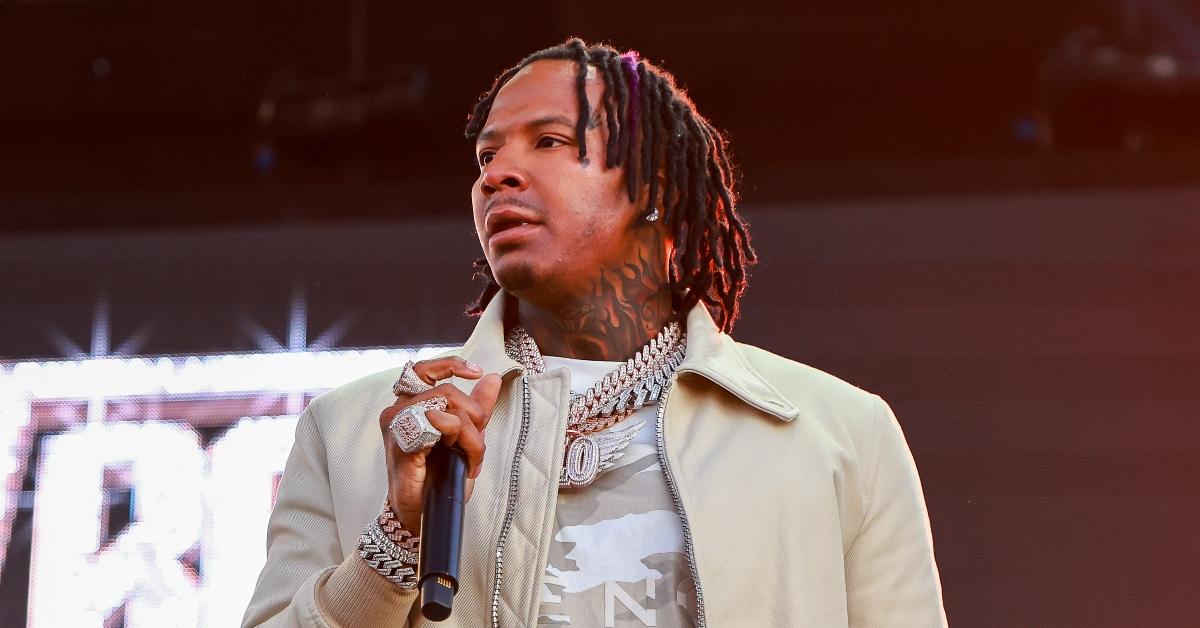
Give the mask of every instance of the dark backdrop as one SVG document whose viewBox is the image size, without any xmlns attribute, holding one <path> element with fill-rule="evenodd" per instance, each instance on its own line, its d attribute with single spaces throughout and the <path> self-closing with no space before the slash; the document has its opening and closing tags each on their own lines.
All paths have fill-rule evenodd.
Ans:
<svg viewBox="0 0 1200 628">
<path fill-rule="evenodd" d="M 0 3 L 0 360 L 48 359 L 88 350 L 98 312 L 110 327 L 109 351 L 164 354 L 255 351 L 254 324 L 283 338 L 294 303 L 306 303 L 308 336 L 338 348 L 462 340 L 471 322 L 458 314 L 475 293 L 467 265 L 478 250 L 466 211 L 473 163 L 460 134 L 467 110 L 495 74 L 531 51 L 577 34 L 637 49 L 674 70 L 706 115 L 729 132 L 744 170 L 744 207 L 763 263 L 755 269 L 735 336 L 833 373 L 890 400 L 901 421 L 923 477 L 950 622 L 957 626 L 1187 626 L 1200 614 L 1194 590 L 1200 578 L 1200 428 L 1196 428 L 1200 385 L 1200 175 L 1194 117 L 1200 20 L 1194 2 L 905 2 L 600 5 L 556 0 L 516 5 L 97 1 Z M 300 111 L 379 85 L 400 86 L 411 99 L 358 125 L 334 116 L 332 131 L 313 122 L 281 126 L 260 117 L 266 101 Z M 6 603 L 25 593 L 6 589 Z"/>
<path fill-rule="evenodd" d="M 1114 189 L 1085 192 L 777 205 L 746 209 L 763 263 L 755 269 L 735 337 L 823 369 L 888 399 L 900 418 L 924 482 L 949 618 L 957 626 L 1184 626 L 1200 611 L 1193 593 L 1200 569 L 1197 405 L 1200 401 L 1200 337 L 1195 332 L 1200 303 L 1200 189 L 1154 191 Z M 257 350 L 247 319 L 284 338 L 292 300 L 299 293 L 307 303 L 308 341 L 340 325 L 333 347 L 462 341 L 472 322 L 459 313 L 475 293 L 467 266 L 477 246 L 464 210 L 455 218 L 292 227 L 119 231 L 1 239 L 6 280 L 0 296 L 0 344 L 9 358 L 57 354 L 56 331 L 87 348 L 98 298 L 108 304 L 111 345 L 149 354 Z"/>
</svg>

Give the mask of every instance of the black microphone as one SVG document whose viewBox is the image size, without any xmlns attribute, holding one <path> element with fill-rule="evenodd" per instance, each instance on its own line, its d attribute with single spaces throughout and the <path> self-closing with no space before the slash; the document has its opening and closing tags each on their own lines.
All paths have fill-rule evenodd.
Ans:
<svg viewBox="0 0 1200 628">
<path fill-rule="evenodd" d="M 426 464 L 427 474 L 424 491 L 424 507 L 421 526 L 418 579 L 421 610 L 426 619 L 437 622 L 447 619 L 451 613 L 454 595 L 457 591 L 467 468 L 466 456 L 461 450 L 438 444 L 427 455 Z"/>
</svg>

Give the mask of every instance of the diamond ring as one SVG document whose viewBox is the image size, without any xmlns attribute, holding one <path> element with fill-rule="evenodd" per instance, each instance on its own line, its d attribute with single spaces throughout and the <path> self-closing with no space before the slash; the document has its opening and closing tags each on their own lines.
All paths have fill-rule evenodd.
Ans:
<svg viewBox="0 0 1200 628">
<path fill-rule="evenodd" d="M 414 369 L 415 363 L 409 360 L 405 365 L 401 375 L 393 385 L 393 391 L 396 396 L 405 395 L 412 396 L 420 394 L 434 388 L 416 374 Z"/>
<path fill-rule="evenodd" d="M 395 441 L 402 451 L 409 454 L 429 448 L 441 440 L 442 434 L 429 420 L 426 414 L 428 410 L 434 410 L 445 411 L 447 407 L 447 400 L 441 396 L 432 398 L 406 407 L 396 414 L 389 425 L 389 429 Z"/>
</svg>

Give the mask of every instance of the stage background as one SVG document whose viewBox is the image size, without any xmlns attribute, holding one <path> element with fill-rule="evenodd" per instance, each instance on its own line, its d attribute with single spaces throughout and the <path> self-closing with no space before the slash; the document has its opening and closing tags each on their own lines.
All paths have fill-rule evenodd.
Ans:
<svg viewBox="0 0 1200 628">
<path fill-rule="evenodd" d="M 501 13 L 464 7 L 395 8 L 359 0 L 343 6 L 300 3 L 285 12 L 265 5 L 119 2 L 0 3 L 0 471 L 5 487 L 0 533 L 0 624 L 7 626 L 229 626 L 238 622 L 264 554 L 264 526 L 299 411 L 321 391 L 464 339 L 473 323 L 460 313 L 476 293 L 469 262 L 479 254 L 466 199 L 475 173 L 460 128 L 470 105 L 493 75 L 528 52 L 574 33 L 637 48 L 676 71 L 704 112 L 730 133 L 745 173 L 743 210 L 763 262 L 754 269 L 735 337 L 832 373 L 889 400 L 901 421 L 924 484 L 949 619 L 953 626 L 1188 626 L 1199 616 L 1200 479 L 1200 136 L 1194 123 L 1200 51 L 1194 2 L 981 3 L 950 9 L 928 2 L 778 9 L 696 5 L 620 10 L 548 1 Z"/>
</svg>

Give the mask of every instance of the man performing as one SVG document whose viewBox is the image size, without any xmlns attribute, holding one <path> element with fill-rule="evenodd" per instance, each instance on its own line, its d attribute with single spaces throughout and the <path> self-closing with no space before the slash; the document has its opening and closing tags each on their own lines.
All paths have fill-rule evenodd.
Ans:
<svg viewBox="0 0 1200 628">
<path fill-rule="evenodd" d="M 471 193 L 475 224 L 485 258 L 475 263 L 488 284 L 471 311 L 480 320 L 464 346 L 446 355 L 358 380 L 316 398 L 302 415 L 268 528 L 268 558 L 245 616 L 245 626 L 428 626 L 417 607 L 414 568 L 419 545 L 426 454 L 437 441 L 463 449 L 470 463 L 459 586 L 449 626 L 702 626 L 723 627 L 944 626 L 945 620 L 926 509 L 916 469 L 899 425 L 882 399 L 814 369 L 730 338 L 754 254 L 736 206 L 735 175 L 724 138 L 697 110 L 669 73 L 630 53 L 573 39 L 530 56 L 498 77 L 470 116 L 466 134 L 474 142 L 480 173 Z"/>
</svg>

